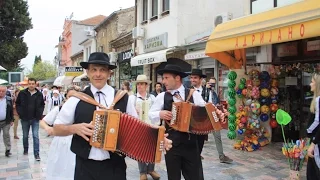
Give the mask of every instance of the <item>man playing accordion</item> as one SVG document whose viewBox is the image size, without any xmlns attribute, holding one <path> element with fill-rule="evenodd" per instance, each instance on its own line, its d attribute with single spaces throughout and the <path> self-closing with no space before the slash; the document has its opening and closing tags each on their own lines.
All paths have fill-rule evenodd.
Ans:
<svg viewBox="0 0 320 180">
<path fill-rule="evenodd" d="M 166 128 L 166 132 L 169 134 L 168 138 L 173 140 L 173 147 L 165 156 L 168 178 L 170 180 L 181 180 L 181 172 L 186 180 L 199 180 L 203 179 L 203 174 L 201 166 L 201 162 L 199 150 L 197 142 L 197 135 L 189 133 L 177 131 L 173 129 L 165 122 L 164 124 Z M 162 76 L 164 85 L 168 91 L 160 93 L 156 98 L 154 103 L 149 111 L 149 117 L 153 123 L 159 122 L 161 118 L 161 120 L 169 121 L 172 119 L 172 115 L 171 111 L 173 102 L 185 101 L 189 95 L 190 89 L 185 88 L 182 83 L 182 79 L 188 75 L 183 72 L 179 66 L 168 64 L 165 68 L 157 72 Z M 189 100 L 192 103 L 197 106 L 205 106 L 206 103 L 201 96 L 201 94 L 195 91 Z M 182 61 L 179 59 L 174 59 L 174 58 L 170 61 Z"/>
</svg>

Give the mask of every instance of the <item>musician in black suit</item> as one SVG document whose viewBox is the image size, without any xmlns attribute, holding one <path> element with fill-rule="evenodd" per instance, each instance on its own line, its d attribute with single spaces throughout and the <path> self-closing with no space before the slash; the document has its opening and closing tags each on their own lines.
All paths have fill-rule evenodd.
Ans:
<svg viewBox="0 0 320 180">
<path fill-rule="evenodd" d="M 167 64 L 164 69 L 157 72 L 162 75 L 163 83 L 167 90 L 166 92 L 163 92 L 158 95 L 155 100 L 149 111 L 149 118 L 153 124 L 159 123 L 160 119 L 167 121 L 162 123 L 166 128 L 166 132 L 170 135 L 167 137 L 173 141 L 172 148 L 165 156 L 168 178 L 168 180 L 181 180 L 181 172 L 185 180 L 202 180 L 203 178 L 202 165 L 198 148 L 197 139 L 197 135 L 178 131 L 175 130 L 168 125 L 168 121 L 172 119 L 172 106 L 173 102 L 178 102 L 185 101 L 189 95 L 190 89 L 183 86 L 181 79 L 189 75 L 184 73 L 178 65 Z M 196 91 L 194 91 L 189 101 L 193 103 L 197 106 L 205 106 L 205 102 L 201 96 L 201 94 Z M 180 60 L 180 59 L 171 58 L 172 62 Z"/>
<path fill-rule="evenodd" d="M 206 87 L 201 86 L 202 77 L 203 78 L 207 77 L 201 73 L 203 72 L 202 71 L 198 69 L 193 69 L 191 74 L 190 76 L 190 80 L 195 89 L 202 94 L 202 96 L 206 102 L 215 104 L 216 105 L 220 104 L 220 100 L 215 90 L 216 84 L 216 79 L 212 76 L 207 83 Z M 215 141 L 216 146 L 219 156 L 220 163 L 228 163 L 228 164 L 233 162 L 234 161 L 224 154 L 223 149 L 222 143 L 221 132 L 219 131 L 214 131 L 213 134 Z M 198 136 L 199 147 L 202 150 L 205 139 L 204 137 Z"/>
</svg>

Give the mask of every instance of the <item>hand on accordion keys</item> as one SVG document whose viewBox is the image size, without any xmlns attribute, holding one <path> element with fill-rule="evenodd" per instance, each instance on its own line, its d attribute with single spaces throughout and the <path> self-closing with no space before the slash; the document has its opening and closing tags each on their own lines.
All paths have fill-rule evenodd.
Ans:
<svg viewBox="0 0 320 180">
<path fill-rule="evenodd" d="M 86 123 L 74 124 L 73 127 L 72 131 L 74 135 L 75 134 L 76 134 L 80 136 L 86 140 L 87 141 L 89 141 L 89 138 L 93 135 L 93 131 L 94 127 L 92 124 L 92 122 L 90 123 Z"/>
<path fill-rule="evenodd" d="M 160 112 L 160 119 L 169 120 L 173 119 L 172 118 L 172 112 L 171 111 L 163 110 L 161 111 Z"/>
</svg>

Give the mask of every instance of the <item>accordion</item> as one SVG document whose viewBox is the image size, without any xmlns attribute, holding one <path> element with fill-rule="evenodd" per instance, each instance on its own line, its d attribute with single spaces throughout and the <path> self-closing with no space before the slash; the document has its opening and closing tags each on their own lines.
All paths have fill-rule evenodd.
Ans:
<svg viewBox="0 0 320 180">
<path fill-rule="evenodd" d="M 206 104 L 204 107 L 196 106 L 191 103 L 187 102 L 173 102 L 172 107 L 172 119 L 166 122 L 170 125 L 169 126 L 178 131 L 201 135 L 209 134 L 211 132 L 220 130 L 225 126 L 226 122 L 226 118 L 224 113 L 219 109 L 211 103 Z"/>
<path fill-rule="evenodd" d="M 95 111 L 92 122 L 94 127 L 94 132 L 89 141 L 91 146 L 113 152 L 115 151 L 125 155 L 140 162 L 149 163 L 157 163 L 161 162 L 162 150 L 164 147 L 164 137 L 165 129 L 163 126 L 157 127 L 153 127 L 129 115 L 119 112 L 121 111 L 113 110 L 100 109 Z"/>
</svg>

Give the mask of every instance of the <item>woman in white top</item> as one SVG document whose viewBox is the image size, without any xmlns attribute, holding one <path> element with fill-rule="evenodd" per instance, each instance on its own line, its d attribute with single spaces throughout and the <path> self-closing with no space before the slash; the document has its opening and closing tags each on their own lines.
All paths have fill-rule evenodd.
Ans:
<svg viewBox="0 0 320 180">
<path fill-rule="evenodd" d="M 47 115 L 48 111 L 48 104 L 50 96 L 49 94 L 49 90 L 46 88 L 44 88 L 42 92 L 43 96 L 43 99 L 45 103 L 45 105 L 43 113 L 43 117 Z"/>
<path fill-rule="evenodd" d="M 60 98 L 60 94 L 58 90 L 53 90 L 52 95 L 53 93 L 52 97 L 49 98 L 48 101 L 47 113 L 48 113 L 53 109 L 56 107 L 58 107 L 62 104 L 62 100 L 61 99 L 63 98 Z"/>
<path fill-rule="evenodd" d="M 48 134 L 54 137 L 51 143 L 48 155 L 48 160 L 46 172 L 46 180 L 73 180 L 74 176 L 75 162 L 75 153 L 71 152 L 70 148 L 72 137 L 72 135 L 68 136 L 54 136 L 53 128 L 48 125 L 53 125 L 62 105 L 60 106 L 56 106 L 44 117 L 42 121 L 40 121 L 40 126 L 45 129 Z M 68 99 L 70 92 L 75 90 L 75 88 L 71 87 L 67 89 L 67 95 L 66 99 Z"/>
</svg>

